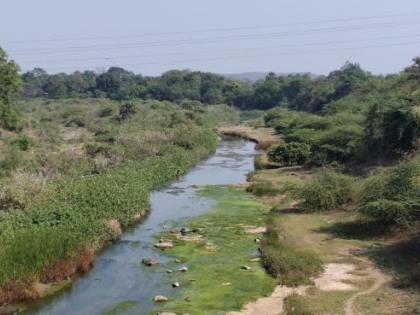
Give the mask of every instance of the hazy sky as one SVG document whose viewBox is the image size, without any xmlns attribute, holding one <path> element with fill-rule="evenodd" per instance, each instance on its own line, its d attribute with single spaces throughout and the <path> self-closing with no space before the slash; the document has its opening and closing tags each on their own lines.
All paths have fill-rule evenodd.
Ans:
<svg viewBox="0 0 420 315">
<path fill-rule="evenodd" d="M 326 73 L 341 66 L 346 60 L 359 62 L 363 67 L 375 73 L 397 72 L 410 63 L 413 57 L 420 54 L 420 0 L 240 0 L 75 0 L 69 1 L 47 0 L 0 0 L 0 44 L 21 66 L 24 71 L 39 66 L 51 72 L 71 72 L 77 69 L 101 70 L 110 66 L 120 66 L 138 73 L 156 75 L 170 69 L 187 69 L 227 73 L 258 71 Z"/>
</svg>

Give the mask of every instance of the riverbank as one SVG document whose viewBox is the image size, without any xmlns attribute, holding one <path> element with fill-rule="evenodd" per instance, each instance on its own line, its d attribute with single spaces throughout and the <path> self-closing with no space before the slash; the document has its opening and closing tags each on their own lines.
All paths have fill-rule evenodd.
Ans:
<svg viewBox="0 0 420 315">
<path fill-rule="evenodd" d="M 278 285 L 272 296 L 259 299 L 244 306 L 244 310 L 231 314 L 254 314 L 277 315 L 283 311 L 287 314 L 340 314 L 344 315 L 363 314 L 415 314 L 419 311 L 420 299 L 416 289 L 411 284 L 407 288 L 394 286 L 403 275 L 392 272 L 396 261 L 412 268 L 417 268 L 406 254 L 401 255 L 404 251 L 400 244 L 409 242 L 411 234 L 405 235 L 386 235 L 361 232 L 368 227 L 360 227 L 359 216 L 352 211 L 331 211 L 320 213 L 303 213 L 290 193 L 290 187 L 298 187 L 310 180 L 315 170 L 305 170 L 299 167 L 282 167 L 284 168 L 258 170 L 247 176 L 250 182 L 248 190 L 256 194 L 258 199 L 271 208 L 267 224 L 267 230 L 261 245 L 263 262 L 269 272 L 273 274 L 277 280 Z M 315 261 L 319 261 L 322 269 L 316 268 Z"/>
</svg>

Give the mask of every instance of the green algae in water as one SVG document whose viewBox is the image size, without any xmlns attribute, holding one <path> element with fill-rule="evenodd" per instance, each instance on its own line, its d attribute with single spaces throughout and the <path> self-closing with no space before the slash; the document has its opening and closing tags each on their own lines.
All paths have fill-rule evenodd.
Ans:
<svg viewBox="0 0 420 315">
<path fill-rule="evenodd" d="M 206 214 L 181 224 L 190 228 L 201 228 L 202 241 L 185 241 L 179 240 L 169 233 L 164 233 L 160 236 L 173 239 L 175 246 L 166 253 L 179 259 L 190 269 L 185 273 L 175 273 L 167 276 L 172 281 L 179 281 L 181 285 L 179 289 L 174 290 L 169 302 L 159 306 L 159 310 L 166 310 L 179 313 L 200 314 L 217 314 L 232 310 L 239 310 L 247 303 L 262 297 L 270 295 L 275 285 L 275 280 L 269 276 L 258 261 L 253 261 L 257 254 L 256 235 L 245 233 L 244 226 L 249 225 L 259 226 L 264 224 L 269 208 L 256 200 L 253 196 L 247 193 L 242 189 L 220 186 L 209 186 L 202 189 L 202 194 L 216 201 L 215 206 Z M 251 270 L 241 270 L 242 265 L 249 265 Z"/>
<path fill-rule="evenodd" d="M 134 308 L 138 304 L 136 301 L 132 301 L 128 300 L 130 301 L 124 301 L 110 306 L 106 308 L 102 314 L 105 315 L 115 315 L 124 314 L 124 312 L 126 312 Z"/>
</svg>

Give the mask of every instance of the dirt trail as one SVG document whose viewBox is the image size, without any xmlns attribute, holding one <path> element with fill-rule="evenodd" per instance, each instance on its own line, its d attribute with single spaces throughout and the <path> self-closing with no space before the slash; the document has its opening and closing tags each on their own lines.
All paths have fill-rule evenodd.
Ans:
<svg viewBox="0 0 420 315">
<path fill-rule="evenodd" d="M 363 291 L 359 292 L 355 294 L 346 302 L 344 310 L 345 310 L 345 315 L 354 315 L 358 313 L 355 313 L 354 304 L 356 300 L 358 297 L 374 293 L 377 290 L 383 285 L 387 282 L 389 281 L 389 276 L 386 275 L 381 271 L 377 268 L 373 266 L 371 266 L 366 270 L 370 277 L 374 278 L 375 282 L 371 287 Z"/>
<path fill-rule="evenodd" d="M 229 312 L 225 314 L 228 315 L 280 315 L 283 313 L 284 299 L 288 296 L 295 293 L 301 295 L 305 293 L 307 286 L 300 286 L 296 288 L 292 288 L 278 285 L 270 297 L 261 298 L 254 302 L 249 303 L 245 306 L 243 310 L 238 312 Z"/>
</svg>

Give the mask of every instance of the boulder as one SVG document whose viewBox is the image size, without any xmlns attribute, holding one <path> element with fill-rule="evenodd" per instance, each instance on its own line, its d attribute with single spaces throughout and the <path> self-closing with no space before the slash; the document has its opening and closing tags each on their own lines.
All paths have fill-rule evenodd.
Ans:
<svg viewBox="0 0 420 315">
<path fill-rule="evenodd" d="M 187 272 L 188 270 L 189 269 L 185 266 L 183 267 L 182 267 L 178 270 L 181 272 Z"/>
<path fill-rule="evenodd" d="M 179 282 L 174 282 L 172 285 L 173 288 L 177 288 L 181 286 L 180 285 Z"/>
</svg>

